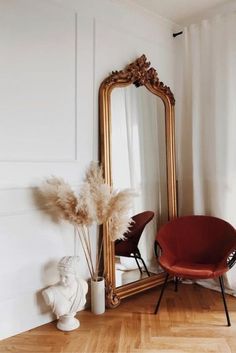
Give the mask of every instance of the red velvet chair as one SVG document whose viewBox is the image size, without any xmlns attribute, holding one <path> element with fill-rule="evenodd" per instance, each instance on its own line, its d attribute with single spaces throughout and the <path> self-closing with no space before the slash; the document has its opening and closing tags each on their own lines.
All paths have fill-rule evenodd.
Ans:
<svg viewBox="0 0 236 353">
<path fill-rule="evenodd" d="M 115 241 L 115 256 L 133 257 L 136 262 L 140 272 L 142 275 L 142 271 L 138 261 L 138 259 L 142 261 L 144 267 L 149 277 L 150 274 L 144 261 L 138 248 L 138 244 L 143 231 L 146 225 L 152 220 L 154 216 L 154 212 L 150 211 L 146 211 L 136 215 L 132 217 L 133 222 L 129 230 L 125 235 L 126 239 L 120 240 Z"/>
<path fill-rule="evenodd" d="M 236 261 L 236 231 L 233 226 L 221 219 L 210 216 L 196 216 L 190 216 L 180 217 L 173 220 L 164 225 L 157 234 L 156 240 L 161 250 L 161 254 L 158 260 L 160 265 L 167 273 L 165 279 L 155 311 L 157 313 L 160 305 L 163 293 L 170 275 L 174 276 L 176 281 L 176 289 L 177 291 L 178 278 L 193 279 L 202 279 L 219 278 L 221 290 L 228 326 L 231 325 L 224 293 L 223 275 L 233 266 Z"/>
</svg>

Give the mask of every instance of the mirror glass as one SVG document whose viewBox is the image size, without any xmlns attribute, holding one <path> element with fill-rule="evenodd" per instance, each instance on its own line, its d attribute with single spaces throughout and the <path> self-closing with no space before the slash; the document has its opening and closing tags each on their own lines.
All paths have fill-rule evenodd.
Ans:
<svg viewBox="0 0 236 353">
<path fill-rule="evenodd" d="M 116 189 L 133 188 L 137 193 L 137 197 L 135 197 L 132 210 L 130 216 L 133 216 L 144 211 L 153 211 L 155 215 L 153 219 L 148 223 L 143 232 L 138 245 L 139 250 L 151 276 L 155 275 L 161 271 L 157 267 L 154 249 L 154 242 L 157 230 L 160 226 L 168 220 L 168 209 L 166 153 L 165 110 L 164 104 L 161 98 L 151 93 L 145 86 L 137 87 L 132 84 L 126 87 L 117 87 L 112 90 L 111 97 L 111 171 L 113 186 Z M 119 256 L 115 256 L 115 286 L 118 287 L 144 278 L 148 276 L 139 259 L 142 270 L 141 274 L 134 258 Z"/>
</svg>

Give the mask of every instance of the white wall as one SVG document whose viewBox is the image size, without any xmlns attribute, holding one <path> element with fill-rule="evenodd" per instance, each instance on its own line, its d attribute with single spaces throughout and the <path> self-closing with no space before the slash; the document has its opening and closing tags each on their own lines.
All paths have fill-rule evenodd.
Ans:
<svg viewBox="0 0 236 353">
<path fill-rule="evenodd" d="M 1 314 L 0 331 L 0 338 L 7 337 L 51 321 L 52 317 L 42 301 L 41 289 L 57 280 L 56 263 L 63 255 L 74 255 L 74 238 L 72 226 L 65 224 L 54 224 L 35 200 L 35 189 L 45 177 L 52 175 L 61 176 L 76 187 L 81 182 L 84 171 L 91 159 L 97 159 L 98 149 L 98 124 L 97 105 L 99 84 L 112 70 L 121 69 L 140 55 L 145 53 L 153 66 L 157 68 L 160 79 L 173 88 L 174 46 L 172 36 L 172 24 L 160 18 L 144 13 L 137 7 L 123 7 L 112 1 L 100 0 L 63 0 L 59 1 L 33 0 L 0 0 L 0 166 L 1 170 L 0 177 L 0 310 Z M 88 278 L 88 273 L 82 253 L 80 272 L 82 277 Z"/>
</svg>

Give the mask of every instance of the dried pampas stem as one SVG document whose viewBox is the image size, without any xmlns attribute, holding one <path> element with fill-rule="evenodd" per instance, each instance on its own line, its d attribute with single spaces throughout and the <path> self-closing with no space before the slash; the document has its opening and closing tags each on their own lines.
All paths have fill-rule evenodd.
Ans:
<svg viewBox="0 0 236 353">
<path fill-rule="evenodd" d="M 89 243 L 89 235 L 88 228 L 83 226 L 81 227 L 82 231 L 83 237 L 86 247 L 88 255 L 90 260 L 92 272 L 94 275 L 94 268 L 92 258 L 91 245 Z"/>
<path fill-rule="evenodd" d="M 81 244 L 83 249 L 86 260 L 90 274 L 91 278 L 93 278 L 93 272 L 91 266 L 90 260 L 87 254 L 86 246 L 84 244 L 83 238 L 80 233 L 79 229 L 77 227 L 77 233 L 80 239 Z"/>
<path fill-rule="evenodd" d="M 90 237 L 90 232 L 88 227 L 84 226 L 83 225 L 85 233 L 87 233 L 88 245 L 89 250 L 90 248 L 90 256 L 92 259 L 92 249 Z"/>
<path fill-rule="evenodd" d="M 97 249 L 96 262 L 96 279 L 98 279 L 99 267 L 100 261 L 101 263 L 101 258 L 103 247 L 103 240 L 101 240 L 100 248 Z"/>
</svg>

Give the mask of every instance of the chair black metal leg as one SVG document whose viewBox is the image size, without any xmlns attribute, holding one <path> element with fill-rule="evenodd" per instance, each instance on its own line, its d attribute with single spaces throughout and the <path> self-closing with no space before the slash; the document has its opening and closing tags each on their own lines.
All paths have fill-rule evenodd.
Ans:
<svg viewBox="0 0 236 353">
<path fill-rule="evenodd" d="M 138 257 L 136 258 L 141 260 L 146 272 L 150 278 L 150 274 L 144 261 L 142 257 L 141 258 L 141 254 L 138 248 L 137 246 L 135 256 Z"/>
<path fill-rule="evenodd" d="M 178 290 L 178 278 L 179 277 L 175 276 L 175 292 L 179 291 Z"/>
<path fill-rule="evenodd" d="M 158 302 L 157 303 L 156 308 L 154 313 L 157 314 L 161 301 L 164 291 L 166 287 L 169 275 L 167 272 L 165 279 L 165 280 L 162 287 Z"/>
<path fill-rule="evenodd" d="M 135 260 L 139 269 L 141 276 L 142 274 L 142 270 L 139 264 L 137 257 L 134 255 Z"/>
<path fill-rule="evenodd" d="M 227 322 L 228 326 L 231 326 L 231 324 L 228 311 L 226 302 L 224 290 L 224 286 L 223 277 L 221 276 L 220 275 L 219 279 L 221 290 L 224 306 L 226 317 L 227 318 Z"/>
<path fill-rule="evenodd" d="M 158 244 L 156 240 L 155 239 L 154 246 L 154 252 L 156 257 L 158 257 Z"/>
<path fill-rule="evenodd" d="M 150 274 L 144 261 L 140 256 L 140 259 L 142 262 L 146 272 L 150 278 Z"/>
</svg>

